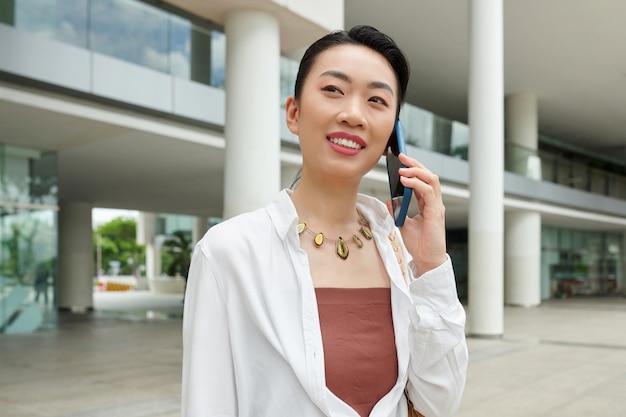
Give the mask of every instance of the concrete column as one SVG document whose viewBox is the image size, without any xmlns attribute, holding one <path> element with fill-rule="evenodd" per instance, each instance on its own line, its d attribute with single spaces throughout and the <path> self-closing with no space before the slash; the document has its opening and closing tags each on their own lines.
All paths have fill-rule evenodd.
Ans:
<svg viewBox="0 0 626 417">
<path fill-rule="evenodd" d="M 153 243 L 146 245 L 146 278 L 152 278 L 160 276 L 162 272 L 161 247 L 161 242 L 159 241 L 153 240 Z"/>
<path fill-rule="evenodd" d="M 503 149 L 503 15 L 502 0 L 472 0 L 470 4 L 470 71 L 469 84 L 470 170 L 470 195 L 468 233 L 469 268 L 468 297 L 469 305 L 468 318 L 468 331 L 471 335 L 490 337 L 502 336 L 503 330 Z"/>
<path fill-rule="evenodd" d="M 538 142 L 538 117 L 537 100 L 534 93 L 517 93 L 509 94 L 505 99 L 505 136 L 506 140 L 529 149 L 537 150 Z"/>
<path fill-rule="evenodd" d="M 192 239 L 195 245 L 204 235 L 208 229 L 208 219 L 204 217 L 195 216 L 193 220 Z"/>
<path fill-rule="evenodd" d="M 95 273 L 95 265 L 93 248 L 92 215 L 92 204 L 83 202 L 61 202 L 58 216 L 59 235 L 58 288 L 57 305 L 60 310 L 68 310 L 78 312 L 93 310 L 93 277 Z"/>
<path fill-rule="evenodd" d="M 505 304 L 528 307 L 539 305 L 541 301 L 541 216 L 538 212 L 526 211 L 512 211 L 505 213 Z"/>
<path fill-rule="evenodd" d="M 159 276 L 161 273 L 161 257 L 160 248 L 157 248 L 155 244 L 151 243 L 146 245 L 146 278 L 153 278 Z"/>
<path fill-rule="evenodd" d="M 505 221 L 505 303 L 513 305 L 532 306 L 540 304 L 541 300 L 541 215 L 537 212 L 514 211 L 506 214 Z M 536 153 L 538 146 L 538 120 L 537 99 L 534 93 L 525 92 L 508 95 L 505 100 L 505 138 L 507 143 L 511 145 L 506 147 L 506 168 L 526 177 L 541 180 L 541 163 Z"/>
<path fill-rule="evenodd" d="M 278 113 L 280 109 L 280 44 L 278 19 L 266 12 L 242 10 L 232 12 L 227 15 L 225 23 L 225 32 L 227 41 L 226 74 L 226 113 L 225 136 L 226 140 L 224 194 L 224 210 L 223 217 L 226 218 L 261 207 L 270 201 L 280 188 L 280 129 Z"/>
<path fill-rule="evenodd" d="M 535 94 L 531 93 L 515 93 L 507 96 L 505 100 L 505 136 L 506 142 L 511 145 L 506 147 L 506 158 L 505 165 L 508 170 L 533 179 L 541 180 L 541 167 L 540 160 L 536 153 L 538 146 L 538 119 L 537 100 Z"/>
<path fill-rule="evenodd" d="M 146 246 L 146 268 L 145 277 L 154 277 L 160 275 L 160 251 L 155 246 L 156 214 L 149 212 L 140 212 L 138 217 L 136 237 L 138 244 Z"/>
</svg>

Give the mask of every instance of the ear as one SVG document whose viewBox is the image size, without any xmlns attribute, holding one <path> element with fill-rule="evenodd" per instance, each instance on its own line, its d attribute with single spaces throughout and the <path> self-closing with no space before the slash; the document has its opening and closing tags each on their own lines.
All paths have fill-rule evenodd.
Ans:
<svg viewBox="0 0 626 417">
<path fill-rule="evenodd" d="M 286 101 L 285 107 L 286 111 L 286 122 L 287 126 L 291 133 L 297 136 L 299 135 L 298 127 L 299 117 L 299 108 L 298 103 L 294 97 L 295 96 L 289 96 Z"/>
</svg>

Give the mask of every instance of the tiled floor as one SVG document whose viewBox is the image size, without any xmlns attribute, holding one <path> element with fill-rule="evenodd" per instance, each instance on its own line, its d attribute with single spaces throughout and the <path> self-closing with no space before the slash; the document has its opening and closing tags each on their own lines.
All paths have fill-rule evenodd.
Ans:
<svg viewBox="0 0 626 417">
<path fill-rule="evenodd" d="M 94 302 L 97 313 L 82 315 L 62 314 L 59 319 L 59 330 L 26 335 L 0 336 L 0 417 L 62 416 L 67 417 L 179 417 L 180 404 L 181 334 L 182 300 L 180 296 L 152 297 L 148 294 L 96 293 Z"/>
<path fill-rule="evenodd" d="M 468 339 L 470 354 L 467 385 L 462 405 L 456 417 L 519 417 L 523 416 L 544 417 L 617 417 L 626 416 L 626 314 L 626 298 L 555 300 L 536 308 L 505 308 L 505 335 L 501 340 Z"/>
<path fill-rule="evenodd" d="M 180 297 L 152 299 L 145 294 L 135 294 L 133 298 L 108 294 L 96 296 L 95 305 L 99 312 L 86 315 L 61 315 L 58 330 L 26 335 L 0 336 L 0 417 L 177 417 L 180 409 L 181 318 L 182 308 Z M 471 359 L 465 396 L 457 417 L 567 417 L 626 417 L 626 298 L 554 301 L 537 308 L 505 308 L 505 336 L 501 339 L 468 339 Z"/>
</svg>

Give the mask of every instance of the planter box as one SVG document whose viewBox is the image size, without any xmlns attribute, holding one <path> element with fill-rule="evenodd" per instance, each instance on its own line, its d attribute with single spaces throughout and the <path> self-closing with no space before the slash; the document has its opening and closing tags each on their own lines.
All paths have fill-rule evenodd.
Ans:
<svg viewBox="0 0 626 417">
<path fill-rule="evenodd" d="M 181 277 L 151 277 L 147 279 L 149 289 L 152 293 L 159 294 L 184 294 L 185 288 L 185 279 Z"/>
</svg>

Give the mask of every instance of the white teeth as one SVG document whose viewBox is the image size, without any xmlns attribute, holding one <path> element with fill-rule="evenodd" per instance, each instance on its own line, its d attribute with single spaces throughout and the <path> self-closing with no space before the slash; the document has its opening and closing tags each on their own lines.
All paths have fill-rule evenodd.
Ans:
<svg viewBox="0 0 626 417">
<path fill-rule="evenodd" d="M 356 149 L 360 149 L 363 147 L 354 141 L 343 138 L 329 138 L 330 141 L 335 144 L 345 147 Z"/>
</svg>

